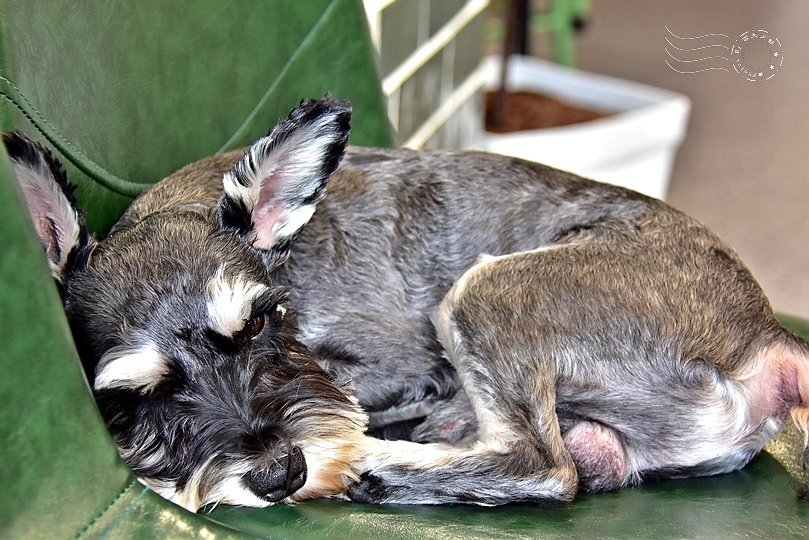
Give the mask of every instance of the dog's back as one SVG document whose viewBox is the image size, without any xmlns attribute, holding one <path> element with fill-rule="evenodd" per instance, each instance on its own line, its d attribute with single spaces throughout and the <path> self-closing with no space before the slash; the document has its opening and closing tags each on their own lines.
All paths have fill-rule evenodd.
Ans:
<svg viewBox="0 0 809 540">
<path fill-rule="evenodd" d="M 582 359 L 642 356 L 647 362 L 651 343 L 663 354 L 703 360 L 728 373 L 744 371 L 754 348 L 789 335 L 778 324 L 762 291 L 734 253 L 704 226 L 659 201 L 623 189 L 594 182 L 538 164 L 482 153 L 351 148 L 330 181 L 325 198 L 292 246 L 289 260 L 275 276 L 294 291 L 289 303 L 298 318 L 300 336 L 331 373 L 353 381 L 361 403 L 381 425 L 396 417 L 381 411 L 422 402 L 429 405 L 410 409 L 415 417 L 453 397 L 459 388 L 454 371 L 445 361 L 430 318 L 449 289 L 483 254 L 495 256 L 587 241 L 593 248 L 560 254 L 552 266 L 564 270 L 566 290 L 556 291 L 543 308 L 573 335 L 581 336 Z M 159 209 L 207 212 L 221 195 L 221 177 L 242 154 L 236 152 L 199 161 L 170 176 L 138 200 L 122 220 L 123 224 Z M 526 284 L 536 291 L 557 287 L 538 268 L 529 284 L 514 281 L 502 294 L 523 294 Z M 610 334 L 626 351 L 608 350 L 601 335 Z M 428 421 L 420 429 L 423 441 L 438 436 Z M 470 431 L 466 426 L 446 435 L 450 440 Z"/>
<path fill-rule="evenodd" d="M 354 381 L 360 401 L 371 413 L 408 403 L 448 399 L 458 389 L 454 373 L 444 360 L 429 318 L 454 282 L 483 254 L 498 255 L 562 243 L 608 231 L 620 235 L 666 215 L 675 220 L 687 219 L 659 202 L 635 193 L 590 181 L 544 166 L 515 159 L 474 152 L 425 152 L 351 147 L 329 183 L 327 193 L 310 221 L 292 245 L 289 259 L 276 276 L 296 292 L 289 301 L 300 326 L 300 335 L 333 374 Z M 222 194 L 222 176 L 244 152 L 238 151 L 197 161 L 157 184 L 130 207 L 115 229 L 122 228 L 157 211 L 193 211 L 208 215 Z"/>
</svg>

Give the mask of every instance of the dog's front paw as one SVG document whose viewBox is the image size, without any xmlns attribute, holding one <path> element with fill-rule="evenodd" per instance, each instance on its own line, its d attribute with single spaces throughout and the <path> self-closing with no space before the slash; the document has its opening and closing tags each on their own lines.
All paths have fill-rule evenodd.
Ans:
<svg viewBox="0 0 809 540">
<path fill-rule="evenodd" d="M 352 501 L 369 504 L 435 505 L 435 504 L 463 502 L 463 500 L 437 486 L 433 479 L 427 479 L 416 471 L 409 468 L 386 467 L 382 469 L 376 469 L 372 472 L 366 472 L 361 474 L 360 481 L 348 487 L 348 496 Z"/>
<path fill-rule="evenodd" d="M 359 482 L 350 485 L 348 489 L 348 495 L 351 501 L 369 504 L 381 504 L 389 502 L 389 497 L 395 489 L 387 484 L 385 480 L 380 476 L 372 473 L 366 472 L 361 475 Z"/>
</svg>

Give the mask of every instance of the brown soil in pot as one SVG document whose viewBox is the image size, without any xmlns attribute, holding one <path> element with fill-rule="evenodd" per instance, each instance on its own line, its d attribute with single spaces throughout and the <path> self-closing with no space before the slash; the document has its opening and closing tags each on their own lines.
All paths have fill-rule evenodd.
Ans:
<svg viewBox="0 0 809 540">
<path fill-rule="evenodd" d="M 485 128 L 487 131 L 499 133 L 555 127 L 585 122 L 609 116 L 610 113 L 588 109 L 548 96 L 531 92 L 520 91 L 507 93 L 505 115 L 503 125 L 495 126 L 493 121 L 496 98 L 496 92 L 486 92 Z"/>
</svg>

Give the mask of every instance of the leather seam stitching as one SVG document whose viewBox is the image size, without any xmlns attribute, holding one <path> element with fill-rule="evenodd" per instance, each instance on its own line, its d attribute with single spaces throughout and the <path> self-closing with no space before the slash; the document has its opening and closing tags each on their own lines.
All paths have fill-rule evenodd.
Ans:
<svg viewBox="0 0 809 540">
<path fill-rule="evenodd" d="M 130 192 L 114 184 L 119 183 L 130 184 L 132 189 L 141 190 L 151 185 L 147 183 L 127 181 L 110 172 L 93 161 L 74 145 L 60 135 L 58 131 L 13 82 L 2 76 L 3 81 L 16 91 L 19 95 L 40 119 L 36 119 L 7 92 L 0 90 L 0 95 L 13 105 L 18 111 L 22 113 L 39 132 L 43 136 L 50 142 L 59 149 L 61 154 L 75 166 L 88 176 L 116 194 L 126 197 L 131 198 L 138 194 L 134 192 Z M 91 164 L 108 175 L 111 178 L 103 178 L 95 172 L 91 171 L 85 163 L 81 163 L 81 160 Z M 49 133 L 41 127 L 40 122 L 48 127 L 54 133 Z M 68 148 L 69 152 L 63 150 Z M 76 157 L 71 156 L 72 152 Z"/>
<path fill-rule="evenodd" d="M 138 483 L 134 478 L 130 483 L 126 485 L 110 503 L 93 519 L 83 527 L 79 531 L 75 536 L 76 539 L 80 538 L 91 528 L 105 515 L 106 515 L 117 502 L 134 486 Z"/>
<path fill-rule="evenodd" d="M 51 129 L 57 131 L 54 125 L 50 123 L 47 119 L 37 108 L 12 81 L 4 77 L 6 83 L 19 93 L 20 96 L 37 115 L 41 117 L 41 121 Z M 41 130 L 34 119 L 18 104 L 14 100 L 11 96 L 9 96 L 4 92 L 0 91 L 4 97 L 13 103 L 29 120 L 36 128 Z M 84 159 L 89 159 L 77 148 L 71 143 L 63 138 L 62 143 L 73 150 L 77 155 Z M 44 131 L 42 134 L 45 135 Z"/>
<path fill-rule="evenodd" d="M 150 491 L 148 487 L 143 486 L 142 490 L 140 492 L 123 510 L 113 523 L 102 532 L 99 538 L 101 540 L 105 540 L 114 531 L 119 528 L 128 515 L 140 504 L 141 499 Z"/>
</svg>

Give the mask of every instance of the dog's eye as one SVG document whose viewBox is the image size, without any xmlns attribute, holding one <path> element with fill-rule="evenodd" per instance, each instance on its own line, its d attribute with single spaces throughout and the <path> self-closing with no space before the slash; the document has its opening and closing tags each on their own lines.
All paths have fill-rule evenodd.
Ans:
<svg viewBox="0 0 809 540">
<path fill-rule="evenodd" d="M 249 340 L 254 338 L 261 332 L 264 327 L 265 321 L 264 315 L 260 315 L 251 319 L 247 322 L 243 328 L 239 333 L 241 338 Z"/>
</svg>

